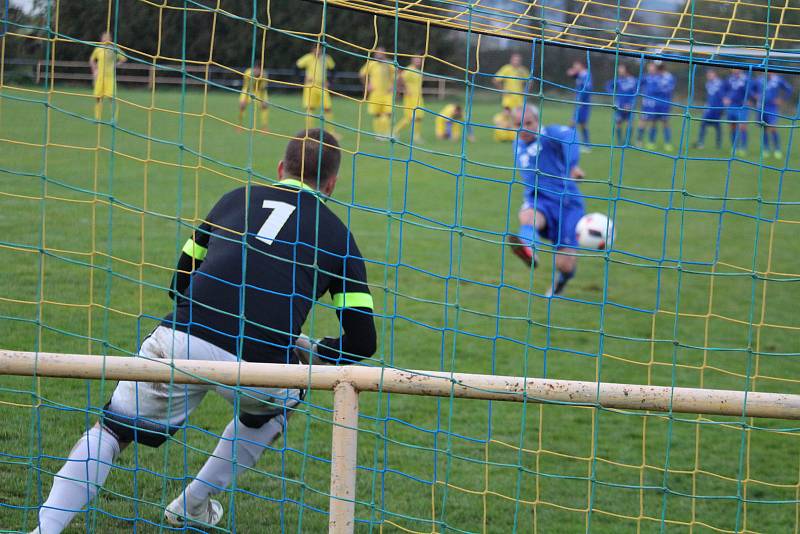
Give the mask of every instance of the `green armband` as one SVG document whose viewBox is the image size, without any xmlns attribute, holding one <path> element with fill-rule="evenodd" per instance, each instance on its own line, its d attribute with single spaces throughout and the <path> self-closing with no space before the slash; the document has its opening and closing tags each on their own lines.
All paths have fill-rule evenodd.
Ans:
<svg viewBox="0 0 800 534">
<path fill-rule="evenodd" d="M 199 261 L 202 261 L 206 256 L 207 252 L 207 248 L 197 244 L 191 238 L 188 239 L 183 247 L 182 252 Z"/>
<path fill-rule="evenodd" d="M 358 293 L 355 292 L 351 293 L 340 293 L 334 294 L 332 298 L 334 307 L 339 308 L 354 308 L 358 307 L 363 308 L 373 309 L 373 301 L 372 296 L 368 293 Z"/>
</svg>

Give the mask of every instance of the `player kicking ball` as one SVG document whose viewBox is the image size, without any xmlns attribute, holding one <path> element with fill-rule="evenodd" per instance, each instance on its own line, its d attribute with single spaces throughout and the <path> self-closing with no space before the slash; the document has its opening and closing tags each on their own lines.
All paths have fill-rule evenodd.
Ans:
<svg viewBox="0 0 800 534">
<path fill-rule="evenodd" d="M 515 113 L 515 125 L 519 130 L 518 139 L 514 146 L 515 162 L 525 186 L 523 202 L 518 214 L 520 227 L 518 233 L 510 236 L 508 240 L 513 252 L 529 266 L 536 267 L 538 262 L 536 250 L 542 238 L 549 240 L 558 252 L 555 257 L 555 265 L 558 272 L 558 278 L 547 294 L 548 297 L 561 294 L 568 282 L 575 274 L 577 257 L 573 254 L 577 246 L 576 225 L 584 214 L 583 198 L 574 179 L 584 178 L 584 173 L 579 166 L 579 146 L 574 129 L 560 125 L 551 125 L 540 128 L 538 109 L 534 106 L 526 106 L 525 110 L 518 109 Z"/>
<path fill-rule="evenodd" d="M 229 192 L 220 199 L 183 248 L 171 286 L 176 307 L 142 343 L 139 356 L 164 361 L 191 359 L 235 362 L 297 363 L 300 358 L 347 364 L 374 354 L 376 335 L 364 263 L 351 232 L 324 203 L 334 190 L 341 156 L 337 142 L 330 133 L 308 129 L 291 138 L 276 172 L 280 181 L 273 186 L 250 185 Z M 105 481 L 121 451 L 133 441 L 156 448 L 187 423 L 189 415 L 209 391 L 214 390 L 238 407 L 212 454 L 196 476 L 166 508 L 165 521 L 177 527 L 217 525 L 223 514 L 222 504 L 211 497 L 231 486 L 235 471 L 248 471 L 284 430 L 294 407 L 300 402 L 303 392 L 297 389 L 247 388 L 246 395 L 234 388 L 204 385 L 158 384 L 122 381 L 117 385 L 98 422 L 79 439 L 54 481 L 48 498 L 39 511 L 36 534 L 58 534 L 91 502 Z M 330 294 L 344 334 L 338 338 L 326 338 L 314 343 L 298 335 L 313 303 L 326 293 Z"/>
</svg>

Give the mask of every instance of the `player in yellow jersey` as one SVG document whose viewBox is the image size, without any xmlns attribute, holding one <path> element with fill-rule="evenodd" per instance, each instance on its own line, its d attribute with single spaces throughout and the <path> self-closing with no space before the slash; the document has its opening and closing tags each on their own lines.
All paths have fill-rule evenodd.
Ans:
<svg viewBox="0 0 800 534">
<path fill-rule="evenodd" d="M 322 47 L 317 43 L 312 46 L 311 52 L 304 55 L 297 60 L 296 66 L 305 71 L 303 94 L 303 103 L 306 113 L 306 127 L 311 128 L 313 119 L 323 113 L 326 121 L 325 129 L 333 134 L 333 123 L 332 102 L 328 87 L 327 71 L 335 68 L 335 63 L 332 57 L 327 53 L 323 53 Z"/>
<path fill-rule="evenodd" d="M 522 63 L 522 56 L 518 52 L 511 55 L 509 63 L 501 67 L 496 73 L 493 82 L 495 86 L 503 91 L 501 106 L 507 108 L 511 110 L 522 107 L 524 102 L 524 97 L 530 76 L 530 71 Z"/>
<path fill-rule="evenodd" d="M 239 99 L 239 108 L 238 125 L 242 127 L 245 112 L 250 103 L 256 101 L 259 108 L 258 117 L 258 128 L 265 131 L 267 130 L 268 121 L 267 80 L 261 61 L 253 67 L 246 69 L 243 74 L 242 87 L 241 93 Z"/>
<path fill-rule="evenodd" d="M 516 138 L 516 134 L 517 134 L 514 122 L 514 118 L 512 110 L 508 108 L 503 108 L 503 110 L 494 115 L 493 122 L 496 127 L 493 132 L 493 137 L 496 142 L 513 142 Z"/>
<path fill-rule="evenodd" d="M 91 69 L 93 80 L 94 96 L 96 100 L 94 108 L 94 114 L 95 120 L 100 120 L 102 116 L 103 98 L 114 98 L 116 90 L 116 66 L 127 60 L 124 56 L 116 52 L 112 37 L 109 32 L 104 32 L 101 36 L 101 41 L 99 46 L 95 47 L 90 57 L 89 64 Z"/>
<path fill-rule="evenodd" d="M 382 47 L 377 47 L 372 56 L 358 72 L 365 88 L 369 114 L 373 116 L 373 127 L 378 139 L 388 139 L 390 134 L 393 93 L 395 81 L 395 68 L 387 59 L 386 50 Z"/>
<path fill-rule="evenodd" d="M 422 109 L 424 103 L 422 93 L 423 86 L 422 57 L 418 56 L 414 56 L 406 69 L 401 72 L 399 76 L 400 86 L 403 92 L 403 104 L 404 112 L 403 117 L 399 123 L 395 127 L 393 135 L 396 137 L 402 130 L 413 122 L 415 123 L 412 129 L 412 134 L 411 143 L 424 143 L 421 132 L 421 123 L 424 113 Z"/>
<path fill-rule="evenodd" d="M 444 140 L 460 140 L 463 128 L 461 123 L 455 121 L 463 121 L 463 112 L 461 106 L 457 104 L 447 104 L 439 113 L 435 120 L 435 134 L 437 139 Z"/>
</svg>

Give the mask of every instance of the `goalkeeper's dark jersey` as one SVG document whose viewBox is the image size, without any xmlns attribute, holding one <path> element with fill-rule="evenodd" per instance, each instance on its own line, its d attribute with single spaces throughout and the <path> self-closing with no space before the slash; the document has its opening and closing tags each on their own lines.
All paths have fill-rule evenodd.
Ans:
<svg viewBox="0 0 800 534">
<path fill-rule="evenodd" d="M 298 335 L 314 302 L 328 292 L 332 301 L 325 300 L 333 309 L 354 308 L 369 314 L 372 309 L 372 299 L 367 286 L 365 265 L 354 239 L 348 229 L 324 203 L 319 193 L 304 186 L 296 180 L 285 180 L 274 186 L 253 186 L 236 189 L 223 196 L 184 247 L 174 286 L 176 301 L 175 311 L 164 319 L 163 324 L 188 332 L 246 360 L 259 362 L 296 363 L 296 358 L 290 349 L 294 336 Z M 191 275 L 181 275 L 180 271 L 191 271 Z"/>
</svg>

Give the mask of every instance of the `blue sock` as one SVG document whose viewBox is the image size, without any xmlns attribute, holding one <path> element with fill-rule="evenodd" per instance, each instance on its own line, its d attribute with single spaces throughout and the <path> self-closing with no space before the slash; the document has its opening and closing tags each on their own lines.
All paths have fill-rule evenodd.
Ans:
<svg viewBox="0 0 800 534">
<path fill-rule="evenodd" d="M 780 137 L 777 130 L 773 130 L 771 133 L 773 144 L 774 150 L 779 151 L 781 150 L 781 144 Z"/>
<path fill-rule="evenodd" d="M 716 138 L 716 144 L 717 148 L 721 148 L 722 140 L 722 134 L 721 125 L 718 123 L 714 123 L 713 126 L 715 128 Z"/>
<path fill-rule="evenodd" d="M 740 133 L 741 145 L 745 150 L 747 149 L 748 145 L 748 134 L 747 130 L 742 130 Z"/>
<path fill-rule="evenodd" d="M 667 144 L 671 143 L 672 137 L 672 132 L 670 127 L 668 126 L 664 126 L 663 132 L 664 140 Z"/>
<path fill-rule="evenodd" d="M 645 131 L 644 127 L 640 126 L 638 129 L 637 134 L 637 139 L 640 143 L 644 138 L 644 133 Z"/>
<path fill-rule="evenodd" d="M 655 142 L 657 134 L 657 127 L 654 125 L 650 127 L 648 137 L 650 142 L 653 143 Z"/>
<path fill-rule="evenodd" d="M 588 127 L 584 124 L 581 128 L 582 138 L 583 136 L 583 141 L 586 145 L 590 145 L 590 135 Z"/>
<path fill-rule="evenodd" d="M 731 145 L 734 150 L 737 148 L 737 129 L 733 128 L 730 133 L 730 137 Z"/>
<path fill-rule="evenodd" d="M 556 295 L 560 294 L 570 279 L 574 277 L 575 273 L 575 269 L 571 272 L 566 273 L 559 270 L 559 275 L 557 281 L 553 290 L 553 294 Z"/>
<path fill-rule="evenodd" d="M 768 132 L 765 128 L 762 132 L 762 137 L 763 149 L 767 151 L 770 151 L 770 132 Z"/>
<path fill-rule="evenodd" d="M 704 143 L 706 132 L 707 123 L 705 121 L 701 123 L 700 128 L 697 144 L 703 145 L 702 144 Z"/>
<path fill-rule="evenodd" d="M 621 123 L 618 123 L 616 129 L 616 136 L 617 144 L 620 145 L 622 144 L 622 135 L 623 129 L 622 131 Z"/>
<path fill-rule="evenodd" d="M 519 229 L 518 234 L 524 243 L 533 244 L 536 240 L 537 233 L 533 225 L 520 225 Z"/>
</svg>

